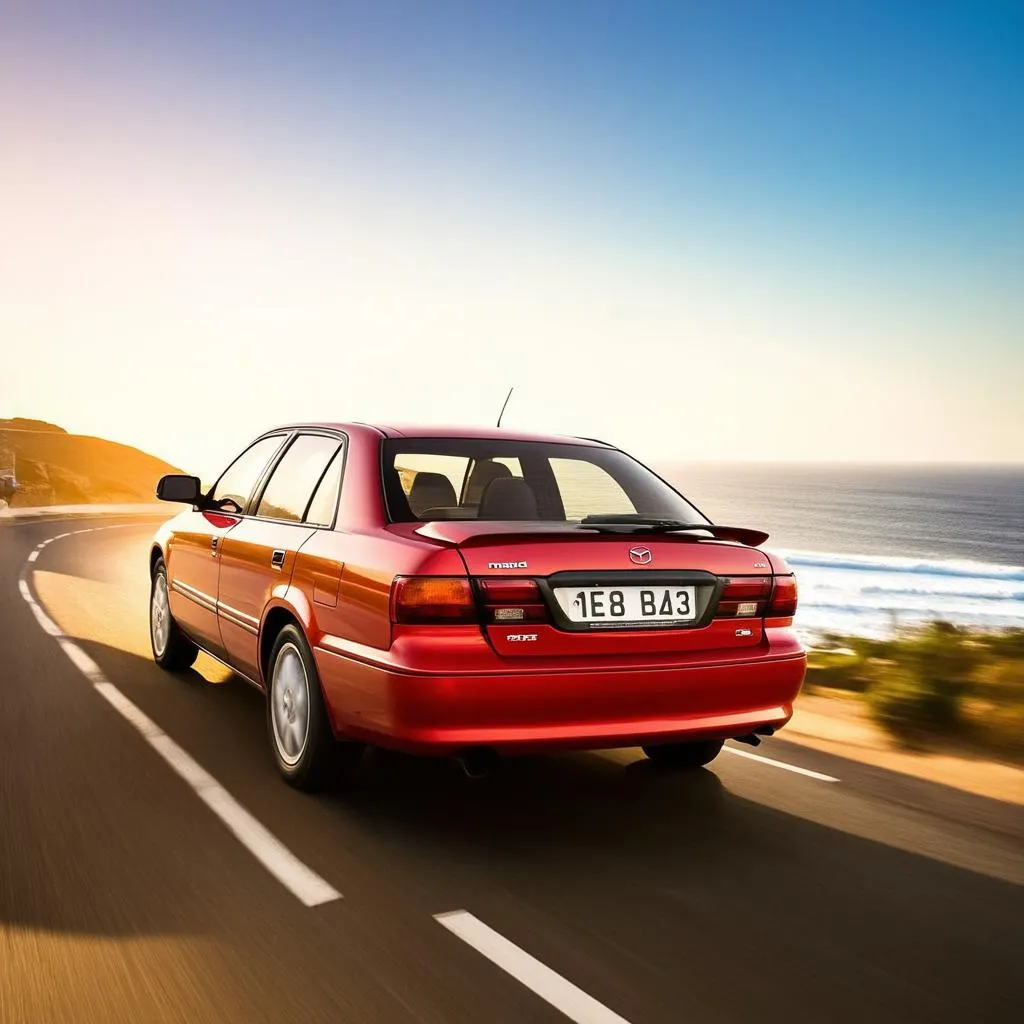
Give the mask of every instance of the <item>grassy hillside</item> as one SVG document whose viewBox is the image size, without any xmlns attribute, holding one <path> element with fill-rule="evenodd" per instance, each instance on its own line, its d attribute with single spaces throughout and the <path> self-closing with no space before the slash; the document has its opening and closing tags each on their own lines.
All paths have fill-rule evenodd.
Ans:
<svg viewBox="0 0 1024 1024">
<path fill-rule="evenodd" d="M 60 427 L 38 421 L 22 419 L 8 420 L 0 419 L 0 474 L 15 470 L 20 488 L 11 502 L 13 507 L 59 504 L 154 502 L 156 482 L 162 474 L 181 471 L 161 460 L 129 446 L 99 438 L 69 434 Z"/>
</svg>

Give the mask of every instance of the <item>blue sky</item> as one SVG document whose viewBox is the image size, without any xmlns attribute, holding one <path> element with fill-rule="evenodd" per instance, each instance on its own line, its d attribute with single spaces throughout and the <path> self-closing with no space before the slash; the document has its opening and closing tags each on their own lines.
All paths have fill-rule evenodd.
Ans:
<svg viewBox="0 0 1024 1024">
<path fill-rule="evenodd" d="M 16 157 L 0 165 L 0 213 L 13 228 L 0 243 L 0 337 L 19 340 L 12 414 L 45 415 L 79 430 L 121 437 L 183 462 L 209 448 L 192 425 L 169 431 L 136 396 L 171 351 L 179 355 L 173 384 L 210 403 L 221 396 L 213 379 L 238 378 L 237 345 L 249 353 L 240 379 L 250 401 L 222 443 L 228 451 L 271 421 L 308 417 L 488 420 L 507 383 L 519 384 L 510 424 L 607 436 L 650 457 L 1024 460 L 1024 25 L 1022 3 L 573 3 L 255 3 L 71 5 L 16 3 L 0 15 L 0 126 Z M 748 408 L 784 399 L 779 436 L 758 439 L 734 414 L 707 438 L 692 429 L 725 404 Z M 266 385 L 269 365 L 301 346 L 322 371 L 286 397 Z M 114 364 L 130 393 L 91 404 L 73 384 Z M 650 380 L 642 395 L 623 391 L 624 366 Z M 45 360 L 67 366 L 66 376 L 40 371 Z"/>
</svg>

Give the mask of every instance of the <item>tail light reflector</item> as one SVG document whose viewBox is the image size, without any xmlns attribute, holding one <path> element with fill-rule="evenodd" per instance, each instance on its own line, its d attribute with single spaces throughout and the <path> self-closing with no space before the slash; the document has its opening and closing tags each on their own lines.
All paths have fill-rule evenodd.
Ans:
<svg viewBox="0 0 1024 1024">
<path fill-rule="evenodd" d="M 469 580 L 464 578 L 426 577 L 399 577 L 393 585 L 391 606 L 392 620 L 397 623 L 408 624 L 441 624 L 474 623 L 477 619 L 473 594 Z"/>
<path fill-rule="evenodd" d="M 795 576 L 775 576 L 774 581 L 774 586 L 769 607 L 766 615 L 773 617 L 791 617 L 796 613 L 798 602 L 798 589 Z"/>
<path fill-rule="evenodd" d="M 716 611 L 716 617 L 754 617 L 763 615 L 772 591 L 772 577 L 735 577 L 727 580 Z"/>
<path fill-rule="evenodd" d="M 487 623 L 506 624 L 549 621 L 548 612 L 537 583 L 531 579 L 513 578 L 481 579 L 479 584 L 483 602 L 487 615 L 486 619 Z"/>
</svg>

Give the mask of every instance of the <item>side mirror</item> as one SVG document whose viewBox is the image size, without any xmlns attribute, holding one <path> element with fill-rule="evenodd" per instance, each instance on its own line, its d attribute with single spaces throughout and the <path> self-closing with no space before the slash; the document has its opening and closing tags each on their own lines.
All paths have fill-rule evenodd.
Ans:
<svg viewBox="0 0 1024 1024">
<path fill-rule="evenodd" d="M 161 500 L 196 505 L 200 503 L 202 496 L 200 479 L 198 477 L 178 474 L 162 476 L 157 484 L 156 497 Z"/>
</svg>

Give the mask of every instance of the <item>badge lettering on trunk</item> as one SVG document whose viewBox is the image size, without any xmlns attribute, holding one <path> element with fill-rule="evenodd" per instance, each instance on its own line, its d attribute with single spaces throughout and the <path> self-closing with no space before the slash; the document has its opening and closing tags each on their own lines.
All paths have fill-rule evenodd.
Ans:
<svg viewBox="0 0 1024 1024">
<path fill-rule="evenodd" d="M 488 562 L 488 569 L 524 569 L 528 567 L 528 563 L 525 561 L 508 561 L 504 562 Z"/>
<path fill-rule="evenodd" d="M 508 634 L 506 638 L 509 642 L 532 642 L 537 640 L 537 633 L 519 633 L 517 634 Z"/>
</svg>

